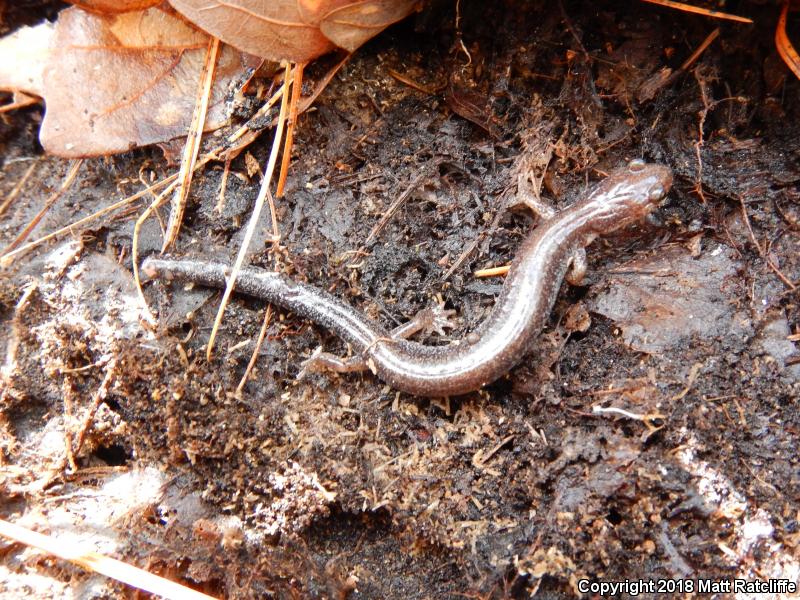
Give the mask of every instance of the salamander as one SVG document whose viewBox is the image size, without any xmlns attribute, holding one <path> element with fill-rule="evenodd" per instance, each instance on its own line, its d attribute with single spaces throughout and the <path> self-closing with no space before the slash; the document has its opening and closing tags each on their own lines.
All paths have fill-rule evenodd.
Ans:
<svg viewBox="0 0 800 600">
<path fill-rule="evenodd" d="M 427 345 L 404 339 L 423 328 L 439 330 L 450 325 L 448 318 L 452 313 L 440 307 L 425 310 L 408 324 L 390 332 L 341 300 L 322 290 L 290 279 L 281 274 L 254 268 L 242 269 L 236 281 L 237 291 L 281 306 L 328 329 L 351 345 L 355 356 L 345 359 L 317 351 L 306 363 L 304 370 L 330 370 L 345 372 L 369 369 L 393 388 L 416 395 L 437 397 L 461 394 L 479 389 L 503 376 L 528 353 L 547 321 L 565 276 L 570 283 L 579 283 L 586 270 L 585 249 L 596 237 L 640 223 L 662 202 L 672 185 L 672 173 L 669 167 L 635 160 L 595 185 L 584 198 L 554 215 L 527 235 L 516 254 L 491 314 L 472 332 L 459 341 L 443 346 Z M 148 276 L 188 281 L 219 288 L 225 286 L 230 267 L 220 263 L 148 258 L 141 267 Z"/>
</svg>

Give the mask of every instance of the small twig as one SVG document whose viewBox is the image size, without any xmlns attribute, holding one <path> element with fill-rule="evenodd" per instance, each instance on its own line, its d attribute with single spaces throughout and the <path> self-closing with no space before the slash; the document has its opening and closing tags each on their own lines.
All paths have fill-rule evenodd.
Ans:
<svg viewBox="0 0 800 600">
<path fill-rule="evenodd" d="M 645 385 L 636 385 L 634 386 L 628 386 L 596 390 L 576 390 L 577 393 L 593 396 L 602 396 L 632 392 L 637 392 L 643 389 Z"/>
<path fill-rule="evenodd" d="M 311 95 L 305 98 L 300 102 L 298 112 L 301 113 L 305 112 L 325 89 L 337 72 L 348 62 L 352 55 L 352 53 L 348 53 L 333 67 L 326 74 L 324 78 L 319 81 Z"/>
<path fill-rule="evenodd" d="M 461 254 L 451 267 L 447 271 L 443 276 L 443 281 L 445 281 L 460 267 L 475 250 L 482 241 L 486 238 L 487 232 L 483 232 L 478 236 L 477 236 Z M 503 215 L 502 211 L 498 210 L 495 215 L 491 224 L 488 229 L 488 233 L 491 234 L 496 230 Z"/>
<path fill-rule="evenodd" d="M 582 52 L 588 61 L 591 61 L 591 56 L 583 44 L 575 29 L 571 20 L 566 12 L 566 11 L 561 0 L 559 0 L 559 6 L 562 17 L 570 33 L 578 45 L 579 48 Z"/>
<path fill-rule="evenodd" d="M 615 407 L 609 407 L 593 406 L 591 411 L 595 414 L 616 414 L 633 420 L 637 420 L 641 421 L 644 420 L 644 416 L 619 408 Z"/>
<path fill-rule="evenodd" d="M 266 114 L 273 105 L 283 97 L 284 90 L 283 86 L 288 84 L 285 80 L 283 84 L 275 93 L 268 102 L 255 113 L 252 118 L 227 139 L 232 146 L 224 150 L 220 150 L 222 159 L 232 159 L 240 153 L 242 149 L 250 144 L 260 135 L 261 131 L 252 129 L 251 125 Z M 299 101 L 298 114 L 304 113 L 308 109 L 327 86 L 335 75 L 350 58 L 351 54 L 347 54 L 334 66 L 316 86 L 312 94 Z"/>
<path fill-rule="evenodd" d="M 405 452 L 390 459 L 374 468 L 372 472 L 374 475 L 382 471 L 389 466 L 406 457 L 412 454 L 417 448 L 412 447 L 412 449 Z"/>
<path fill-rule="evenodd" d="M 681 72 L 687 71 L 689 67 L 697 61 L 698 59 L 710 45 L 720 34 L 720 28 L 717 28 L 708 35 L 698 47 L 684 62 L 672 77 L 676 77 Z M 671 78 L 667 81 L 671 81 Z"/>
<path fill-rule="evenodd" d="M 364 246 L 368 246 L 383 229 L 396 212 L 415 190 L 419 184 L 429 173 L 431 165 L 429 164 L 418 174 L 400 195 L 389 207 L 376 225 L 372 229 L 364 243 Z"/>
<path fill-rule="evenodd" d="M 471 55 L 463 41 L 463 37 L 461 27 L 461 0 L 456 0 L 455 11 L 455 21 L 454 25 L 455 35 L 455 39 L 461 50 L 466 55 L 468 63 L 461 68 L 468 68 L 472 63 L 472 59 Z"/>
<path fill-rule="evenodd" d="M 495 277 L 496 276 L 506 275 L 510 269 L 510 265 L 504 265 L 502 266 L 494 267 L 476 270 L 473 274 L 474 277 L 479 278 Z"/>
<path fill-rule="evenodd" d="M 702 365 L 701 363 L 696 363 L 691 367 L 687 382 L 683 390 L 679 393 L 671 398 L 670 401 L 673 402 L 683 399 L 689 392 L 693 386 L 696 380 Z"/>
<path fill-rule="evenodd" d="M 677 70 L 661 82 L 655 88 L 648 90 L 650 96 L 654 96 L 659 89 L 670 86 L 675 80 L 686 72 L 700 57 L 710 45 L 720 34 L 720 28 L 717 28 L 711 32 L 695 50 L 683 63 Z"/>
<path fill-rule="evenodd" d="M 26 94 L 22 92 L 16 91 L 14 94 L 12 102 L 6 105 L 0 106 L 0 114 L 12 111 L 29 106 L 40 103 L 41 99 L 37 97 Z"/>
<path fill-rule="evenodd" d="M 252 124 L 267 114 L 274 104 L 278 102 L 283 97 L 284 91 L 284 86 L 288 84 L 285 80 L 282 85 L 275 92 L 264 105 L 259 108 L 247 122 L 227 138 L 228 144 L 232 144 L 247 134 L 258 135 L 260 132 L 250 128 Z M 253 142 L 251 138 L 247 143 Z"/>
<path fill-rule="evenodd" d="M 698 67 L 693 71 L 699 87 L 703 104 L 703 108 L 698 114 L 698 140 L 694 143 L 697 165 L 695 184 L 695 191 L 700 198 L 703 205 L 707 203 L 703 190 L 702 183 L 702 176 L 703 166 L 701 150 L 704 143 L 704 127 L 707 116 L 710 109 L 710 104 L 708 98 L 704 79 L 703 79 Z"/>
<path fill-rule="evenodd" d="M 651 431 L 656 431 L 664 427 L 662 425 L 656 425 L 657 421 L 665 419 L 664 415 L 657 413 L 639 414 L 615 407 L 610 407 L 592 406 L 592 414 L 615 414 L 630 419 L 640 421 Z"/>
<path fill-rule="evenodd" d="M 680 575 L 684 577 L 691 575 L 694 571 L 686 562 L 672 543 L 669 537 L 666 523 L 662 520 L 661 525 L 661 531 L 658 537 L 664 549 L 665 553 L 669 558 L 675 570 Z"/>
<path fill-rule="evenodd" d="M 460 268 L 467 259 L 475 250 L 484 238 L 484 234 L 479 234 L 459 256 L 441 278 L 445 282 L 454 272 Z"/>
<path fill-rule="evenodd" d="M 133 273 L 138 296 L 145 308 L 146 316 L 151 322 L 156 321 L 150 311 L 142 289 L 138 260 L 138 242 L 141 227 L 149 217 L 166 199 L 168 195 L 174 190 L 177 185 L 177 174 L 174 181 L 156 197 L 140 216 L 135 223 L 132 238 L 132 243 L 131 254 Z"/>
<path fill-rule="evenodd" d="M 218 213 L 222 213 L 225 205 L 227 183 L 230 171 L 231 163 L 231 159 L 226 159 L 224 163 L 217 203 L 216 203 L 214 211 Z"/>
<path fill-rule="evenodd" d="M 797 286 L 787 278 L 773 262 L 768 253 L 762 248 L 755 235 L 752 228 L 743 198 L 739 195 L 739 199 L 742 215 L 751 240 L 755 246 L 759 255 L 767 264 L 784 284 L 792 290 L 794 290 Z"/>
<path fill-rule="evenodd" d="M 492 457 L 504 446 L 515 437 L 515 434 L 510 434 L 503 439 L 498 443 L 485 455 L 480 455 L 480 451 L 473 456 L 472 464 L 477 467 L 481 467 L 487 464 Z"/>
<path fill-rule="evenodd" d="M 433 96 L 437 94 L 436 90 L 427 87 L 400 73 L 393 69 L 389 68 L 387 71 L 389 75 L 398 81 L 416 90 L 428 95 Z"/>
<path fill-rule="evenodd" d="M 117 363 L 117 359 L 115 358 L 110 360 L 107 365 L 104 377 L 94 396 L 92 404 L 86 412 L 72 450 L 72 455 L 75 456 L 79 454 L 81 448 L 86 434 L 98 409 L 107 396 L 109 388 L 116 375 Z"/>
</svg>

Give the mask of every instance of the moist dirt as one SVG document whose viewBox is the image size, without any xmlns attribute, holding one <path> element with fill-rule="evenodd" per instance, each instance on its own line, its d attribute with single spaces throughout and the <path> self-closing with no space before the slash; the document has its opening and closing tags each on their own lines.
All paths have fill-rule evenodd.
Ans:
<svg viewBox="0 0 800 600">
<path fill-rule="evenodd" d="M 343 355 L 349 350 L 328 331 L 274 309 L 250 377 L 240 386 L 266 314 L 263 302 L 235 296 L 227 310 L 210 363 L 204 353 L 221 293 L 156 281 L 143 284 L 147 305 L 157 318 L 150 323 L 132 277 L 131 240 L 141 203 L 17 259 L 0 278 L 0 342 L 5 347 L 0 404 L 0 517 L 112 555 L 222 598 L 555 598 L 583 596 L 580 581 L 800 579 L 800 463 L 796 452 L 800 422 L 800 83 L 783 64 L 773 45 L 780 6 L 766 2 L 729 2 L 726 9 L 755 20 L 747 26 L 637 2 L 508 2 L 454 3 L 437 1 L 359 49 L 298 123 L 286 194 L 275 202 L 280 243 L 269 241 L 271 214 L 264 215 L 248 261 L 326 289 L 391 328 L 438 300 L 458 311 L 457 328 L 421 340 L 437 345 L 464 338 L 490 311 L 503 279 L 474 277 L 475 270 L 506 264 L 538 217 L 524 205 L 568 206 L 606 173 L 637 157 L 672 166 L 676 180 L 656 223 L 590 245 L 588 277 L 579 288 L 565 285 L 535 350 L 504 378 L 479 392 L 447 399 L 421 399 L 391 390 L 371 374 L 315 374 L 298 380 L 302 363 L 318 346 Z M 233 261 L 260 184 L 248 163 L 266 164 L 272 136 L 267 130 L 231 164 L 222 202 L 223 165 L 212 163 L 195 177 L 183 227 L 171 256 Z M 34 172 L 0 221 L 0 245 L 9 244 L 60 185 L 71 164 L 42 154 L 36 138 L 42 108 L 2 114 L 0 190 L 4 198 L 34 162 Z M 57 229 L 177 170 L 157 147 L 84 162 L 76 180 L 28 239 Z M 29 596 L 128 597 L 131 590 L 19 545 L 0 542 L 0 589 Z M 27 2 L 5 9 L 4 30 L 55 15 L 56 5 Z M 140 259 L 159 250 L 167 208 L 141 229 Z M 333 62 L 325 59 L 307 69 L 309 91 Z M 789 37 L 800 42 L 800 22 L 790 15 Z M 694 62 L 681 67 L 710 36 L 712 41 Z"/>
</svg>

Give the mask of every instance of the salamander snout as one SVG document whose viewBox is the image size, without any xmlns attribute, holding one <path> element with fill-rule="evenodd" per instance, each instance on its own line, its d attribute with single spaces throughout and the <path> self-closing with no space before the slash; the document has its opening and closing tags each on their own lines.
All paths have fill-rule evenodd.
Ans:
<svg viewBox="0 0 800 600">
<path fill-rule="evenodd" d="M 578 206 L 587 211 L 591 221 L 590 229 L 600 234 L 621 229 L 644 221 L 665 199 L 671 187 L 673 178 L 671 169 L 667 166 L 645 162 L 641 160 L 633 160 L 624 167 L 611 173 L 606 179 L 600 182 L 589 196 Z"/>
<path fill-rule="evenodd" d="M 672 170 L 667 166 L 656 164 L 649 164 L 640 159 L 634 159 L 628 165 L 627 169 L 630 180 L 637 189 L 640 200 L 657 205 L 663 201 L 671 187 L 673 179 Z"/>
</svg>

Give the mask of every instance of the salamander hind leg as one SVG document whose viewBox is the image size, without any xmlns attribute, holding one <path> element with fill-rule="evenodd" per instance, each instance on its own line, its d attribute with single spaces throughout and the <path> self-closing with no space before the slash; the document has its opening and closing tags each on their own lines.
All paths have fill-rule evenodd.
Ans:
<svg viewBox="0 0 800 600">
<path fill-rule="evenodd" d="M 453 328 L 456 324 L 449 318 L 455 315 L 456 311 L 444 308 L 443 302 L 420 311 L 410 320 L 406 323 L 397 327 L 391 331 L 388 338 L 379 338 L 373 343 L 389 342 L 400 339 L 406 339 L 420 332 L 428 334 L 435 333 L 443 336 L 446 328 Z M 302 379 L 310 373 L 329 371 L 340 373 L 347 373 L 364 371 L 370 369 L 369 358 L 363 353 L 348 357 L 340 357 L 324 351 L 319 346 L 309 358 L 303 361 L 298 378 Z"/>
<path fill-rule="evenodd" d="M 339 357 L 333 354 L 327 352 L 323 352 L 322 347 L 317 347 L 310 357 L 303 362 L 297 379 L 303 379 L 310 373 L 315 373 L 327 371 L 331 371 L 341 373 L 358 372 L 366 370 L 368 366 L 366 359 L 360 355 L 348 357 Z"/>
<path fill-rule="evenodd" d="M 395 339 L 406 339 L 419 332 L 423 332 L 427 335 L 434 333 L 441 335 L 445 334 L 444 328 L 452 328 L 456 325 L 450 318 L 456 314 L 456 311 L 444 308 L 444 303 L 436 303 L 434 306 L 421 310 L 410 320 L 406 323 L 392 330 L 391 337 Z"/>
</svg>

